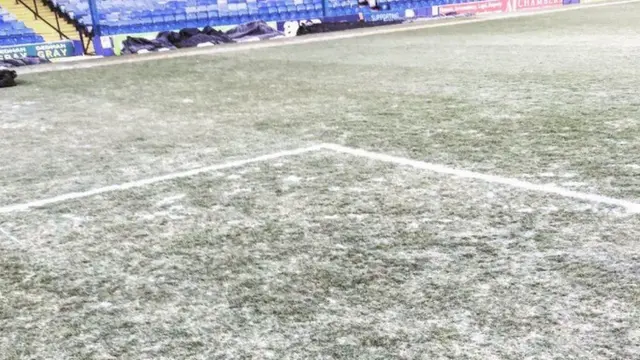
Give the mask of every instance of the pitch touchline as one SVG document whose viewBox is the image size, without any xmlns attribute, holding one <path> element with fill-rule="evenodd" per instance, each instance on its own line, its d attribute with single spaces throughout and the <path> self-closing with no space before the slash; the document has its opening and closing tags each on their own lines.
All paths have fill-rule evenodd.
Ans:
<svg viewBox="0 0 640 360">
<path fill-rule="evenodd" d="M 329 150 L 358 157 L 426 170 L 431 172 L 455 176 L 463 178 L 480 180 L 488 183 L 499 184 L 534 192 L 553 194 L 562 197 L 576 199 L 591 202 L 619 206 L 634 214 L 640 213 L 640 204 L 629 201 L 593 194 L 578 192 L 551 185 L 534 184 L 516 179 L 452 168 L 441 165 L 350 147 L 329 143 L 325 143 L 313 146 L 277 152 L 248 159 L 238 160 L 191 170 L 164 175 L 95 189 L 82 192 L 74 192 L 50 198 L 0 207 L 0 213 L 9 213 L 19 211 L 24 211 L 66 201 L 84 198 L 106 193 L 125 190 L 144 186 L 160 182 L 193 176 L 207 172 L 244 166 L 253 163 L 263 162 L 280 158 L 299 155 L 320 150 Z"/>
</svg>

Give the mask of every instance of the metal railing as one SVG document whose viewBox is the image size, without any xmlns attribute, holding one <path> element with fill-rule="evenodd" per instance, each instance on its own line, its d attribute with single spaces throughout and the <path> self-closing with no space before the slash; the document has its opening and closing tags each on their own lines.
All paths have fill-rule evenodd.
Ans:
<svg viewBox="0 0 640 360">
<path fill-rule="evenodd" d="M 34 19 L 43 21 L 46 25 L 53 29 L 58 35 L 61 40 L 70 40 L 70 38 L 61 30 L 60 25 L 60 16 L 57 10 L 52 8 L 51 9 L 55 17 L 55 25 L 52 24 L 47 20 L 42 17 L 39 12 L 38 5 L 38 0 L 33 0 L 33 8 L 23 0 L 16 0 L 16 4 L 21 4 L 27 9 L 34 15 Z M 84 54 L 88 54 L 88 50 L 92 40 L 91 34 L 88 34 L 86 44 L 84 38 L 82 29 L 76 28 L 79 34 L 79 38 L 83 46 L 83 50 Z"/>
<path fill-rule="evenodd" d="M 56 23 L 56 25 L 51 24 L 51 23 L 42 17 L 39 13 L 37 0 L 33 0 L 33 8 L 28 5 L 25 1 L 21 0 L 16 0 L 16 4 L 20 3 L 26 8 L 34 15 L 34 19 L 43 21 L 47 25 L 51 28 L 56 31 L 59 36 L 60 40 L 69 39 L 69 37 L 61 31 L 59 19 L 58 14 L 54 12 Z"/>
<path fill-rule="evenodd" d="M 16 4 L 21 4 L 26 8 L 33 14 L 33 19 L 40 20 L 46 24 L 51 28 L 56 31 L 61 40 L 69 40 L 69 38 L 60 28 L 60 19 L 57 12 L 53 11 L 53 13 L 56 18 L 56 24 L 54 25 L 41 16 L 38 10 L 38 0 L 33 0 L 33 8 L 26 3 L 25 1 L 21 0 L 16 0 Z"/>
</svg>

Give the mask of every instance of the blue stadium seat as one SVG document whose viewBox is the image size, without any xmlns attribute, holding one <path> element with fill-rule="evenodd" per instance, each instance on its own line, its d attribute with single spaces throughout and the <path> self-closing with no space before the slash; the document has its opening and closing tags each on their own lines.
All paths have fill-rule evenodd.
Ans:
<svg viewBox="0 0 640 360">
<path fill-rule="evenodd" d="M 41 36 L 36 34 L 33 29 L 27 28 L 25 24 L 15 19 L 16 18 L 4 9 L 0 7 L 0 46 L 9 46 L 27 44 L 41 43 L 45 41 Z"/>
<path fill-rule="evenodd" d="M 367 5 L 358 5 L 358 0 L 327 0 L 327 9 L 323 0 L 130 0 L 96 0 L 101 23 L 113 31 L 124 33 L 132 28 L 156 31 L 167 30 L 176 30 L 183 27 L 202 27 L 208 25 L 231 25 L 259 19 L 267 21 L 298 20 L 322 17 L 325 13 L 329 16 L 341 16 L 372 12 Z M 86 26 L 91 26 L 92 21 L 87 0 L 45 0 L 51 3 L 71 18 Z M 379 0 L 380 3 L 388 3 L 394 11 L 409 8 L 424 8 L 436 5 L 475 1 L 479 0 Z"/>
</svg>

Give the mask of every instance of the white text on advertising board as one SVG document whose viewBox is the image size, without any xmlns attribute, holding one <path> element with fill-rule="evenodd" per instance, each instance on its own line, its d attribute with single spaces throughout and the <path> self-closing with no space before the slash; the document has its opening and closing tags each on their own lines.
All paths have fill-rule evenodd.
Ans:
<svg viewBox="0 0 640 360">
<path fill-rule="evenodd" d="M 532 8 L 540 8 L 552 6 L 560 6 L 564 3 L 563 2 L 562 0 L 518 0 L 517 4 L 519 9 Z"/>
<path fill-rule="evenodd" d="M 54 58 L 63 57 L 67 56 L 67 45 L 63 43 L 58 43 L 56 44 L 49 44 L 37 45 L 36 48 L 37 56 L 41 58 Z"/>
<path fill-rule="evenodd" d="M 0 59 L 6 60 L 13 59 L 18 59 L 22 58 L 27 57 L 27 48 L 25 47 L 12 47 L 10 48 L 4 48 L 0 49 Z"/>
</svg>

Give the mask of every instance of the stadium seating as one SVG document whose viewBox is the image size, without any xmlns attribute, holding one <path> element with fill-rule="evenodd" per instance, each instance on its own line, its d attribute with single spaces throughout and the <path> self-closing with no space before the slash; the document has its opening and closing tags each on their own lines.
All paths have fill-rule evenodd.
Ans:
<svg viewBox="0 0 640 360">
<path fill-rule="evenodd" d="M 24 23 L 16 20 L 15 17 L 2 8 L 0 8 L 0 46 L 6 46 L 26 44 L 40 43 L 44 42 L 43 38 L 35 33 L 32 29 L 26 27 Z"/>
<path fill-rule="evenodd" d="M 209 25 L 233 25 L 256 20 L 273 21 L 280 21 L 301 19 L 318 18 L 323 16 L 323 0 L 174 0 L 163 2 L 156 0 L 140 0 L 136 1 L 118 0 L 97 0 L 100 23 L 104 34 L 132 33 L 151 32 L 184 28 L 189 27 L 203 27 Z M 82 26 L 90 27 L 92 22 L 88 2 L 84 0 L 51 0 L 54 6 Z"/>
<path fill-rule="evenodd" d="M 100 24 L 104 35 L 152 32 L 215 25 L 231 25 L 249 22 L 254 20 L 275 21 L 298 20 L 320 18 L 324 16 L 335 17 L 373 11 L 366 6 L 358 6 L 358 0 L 328 0 L 326 8 L 323 0 L 134 0 L 96 0 L 100 17 Z M 92 21 L 87 0 L 49 0 L 53 7 L 59 10 L 81 26 L 91 28 Z M 380 4 L 387 4 L 394 10 L 458 3 L 478 0 L 379 0 Z"/>
</svg>

